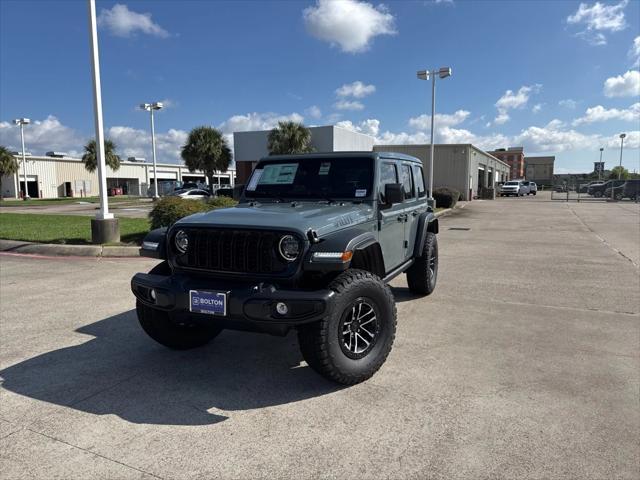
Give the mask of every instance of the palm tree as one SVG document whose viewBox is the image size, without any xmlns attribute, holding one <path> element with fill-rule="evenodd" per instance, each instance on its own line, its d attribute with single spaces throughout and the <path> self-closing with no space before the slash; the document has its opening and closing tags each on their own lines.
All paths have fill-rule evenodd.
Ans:
<svg viewBox="0 0 640 480">
<path fill-rule="evenodd" d="M 97 162 L 96 141 L 92 138 L 84 148 L 85 152 L 82 157 L 82 161 L 84 164 L 87 171 L 94 172 L 97 168 Z M 116 153 L 116 144 L 111 140 L 107 139 L 104 141 L 105 155 L 105 164 L 116 172 L 120 167 L 120 158 Z"/>
<path fill-rule="evenodd" d="M 18 163 L 16 159 L 10 151 L 5 147 L 0 145 L 0 180 L 5 176 L 15 174 L 18 170 Z M 2 200 L 3 196 L 2 192 L 0 187 L 0 200 Z"/>
<path fill-rule="evenodd" d="M 209 186 L 213 185 L 213 177 L 216 171 L 222 172 L 226 172 L 232 160 L 232 154 L 226 139 L 220 131 L 212 127 L 206 126 L 200 126 L 191 130 L 186 143 L 182 148 L 181 155 L 186 165 L 190 172 L 200 170 L 204 172 L 209 182 Z"/>
<path fill-rule="evenodd" d="M 311 131 L 302 124 L 291 121 L 281 121 L 276 128 L 272 129 L 268 136 L 268 150 L 270 155 L 285 154 L 307 153 L 313 151 L 311 144 Z"/>
</svg>

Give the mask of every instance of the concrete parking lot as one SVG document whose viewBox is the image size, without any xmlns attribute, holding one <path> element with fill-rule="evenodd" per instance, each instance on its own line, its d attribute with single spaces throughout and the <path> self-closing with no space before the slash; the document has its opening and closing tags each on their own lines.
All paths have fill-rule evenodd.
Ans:
<svg viewBox="0 0 640 480">
<path fill-rule="evenodd" d="M 640 271 L 640 207 L 636 204 L 579 204 L 550 201 L 548 194 L 536 197 L 475 201 L 441 221 L 439 285 L 432 297 L 415 299 L 407 291 L 404 276 L 392 282 L 399 315 L 397 340 L 388 361 L 370 381 L 345 389 L 321 379 L 302 362 L 294 335 L 282 338 L 226 331 L 206 348 L 181 353 L 163 349 L 145 336 L 137 324 L 129 282 L 132 273 L 148 270 L 155 262 L 145 259 L 114 259 L 38 258 L 8 255 L 0 256 L 0 378 L 0 478 L 190 478 L 622 478 L 637 479 L 640 475 Z"/>
</svg>

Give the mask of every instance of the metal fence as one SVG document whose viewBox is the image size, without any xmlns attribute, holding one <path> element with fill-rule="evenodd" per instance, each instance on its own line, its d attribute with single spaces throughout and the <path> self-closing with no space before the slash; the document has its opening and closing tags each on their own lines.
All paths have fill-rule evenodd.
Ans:
<svg viewBox="0 0 640 480">
<path fill-rule="evenodd" d="M 589 202 L 602 202 L 609 201 L 632 202 L 638 202 L 640 199 L 637 194 L 625 194 L 624 185 L 616 185 L 610 189 L 611 185 L 604 182 L 592 181 L 584 181 L 584 179 L 573 179 L 569 178 L 554 183 L 551 196 L 552 200 L 564 201 Z"/>
</svg>

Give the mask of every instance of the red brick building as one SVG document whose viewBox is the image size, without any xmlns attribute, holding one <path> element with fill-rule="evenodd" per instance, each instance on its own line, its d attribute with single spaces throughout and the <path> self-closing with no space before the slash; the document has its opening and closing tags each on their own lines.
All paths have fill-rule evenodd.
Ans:
<svg viewBox="0 0 640 480">
<path fill-rule="evenodd" d="M 510 168 L 510 179 L 521 179 L 525 178 L 525 159 L 523 147 L 509 147 L 508 149 L 503 148 L 487 152 L 491 155 L 508 164 Z"/>
</svg>

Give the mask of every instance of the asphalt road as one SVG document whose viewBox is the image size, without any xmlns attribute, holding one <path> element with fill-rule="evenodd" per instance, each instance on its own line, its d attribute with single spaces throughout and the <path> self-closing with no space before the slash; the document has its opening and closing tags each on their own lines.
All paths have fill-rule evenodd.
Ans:
<svg viewBox="0 0 640 480">
<path fill-rule="evenodd" d="M 412 298 L 402 277 L 393 282 L 399 316 L 397 341 L 387 363 L 368 383 L 342 389 L 318 377 L 301 360 L 294 335 L 284 338 L 226 331 L 206 348 L 185 352 L 168 351 L 150 341 L 137 325 L 128 281 L 134 272 L 148 270 L 155 262 L 144 259 L 52 259 L 2 255 L 0 261 L 0 478 L 137 478 L 355 478 L 638 478 L 640 474 L 640 276 L 638 266 L 640 211 L 637 205 L 589 204 L 586 208 L 536 197 L 472 202 L 460 211 L 441 220 L 439 285 L 431 298 Z"/>
</svg>

